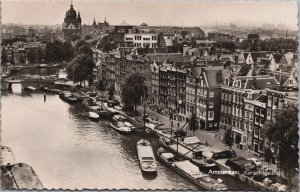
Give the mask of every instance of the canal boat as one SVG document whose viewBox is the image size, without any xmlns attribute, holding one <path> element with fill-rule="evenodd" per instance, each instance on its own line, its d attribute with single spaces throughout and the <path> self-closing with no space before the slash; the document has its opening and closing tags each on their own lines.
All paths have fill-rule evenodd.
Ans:
<svg viewBox="0 0 300 192">
<path fill-rule="evenodd" d="M 146 139 L 142 139 L 137 142 L 137 150 L 139 162 L 140 167 L 143 172 L 148 173 L 156 173 L 157 171 L 157 166 L 155 157 L 153 151 L 152 147 L 149 141 L 145 140 Z"/>
<path fill-rule="evenodd" d="M 121 133 L 123 133 L 127 134 L 132 132 L 131 128 L 126 126 L 123 122 L 117 122 L 115 123 L 110 123 L 110 126 L 117 131 Z"/>
<path fill-rule="evenodd" d="M 113 121 L 116 122 L 123 122 L 125 126 L 130 128 L 132 131 L 136 131 L 137 129 L 136 125 L 135 127 L 132 123 L 130 123 L 126 117 L 122 115 L 114 115 L 113 117 Z"/>
<path fill-rule="evenodd" d="M 55 64 L 51 65 L 47 64 L 40 64 L 36 66 L 38 67 L 36 68 L 55 68 L 61 66 L 60 64 Z"/>
<path fill-rule="evenodd" d="M 95 112 L 94 111 L 86 110 L 84 113 L 86 117 L 90 119 L 91 120 L 95 121 L 99 120 L 100 116 Z"/>
<path fill-rule="evenodd" d="M 100 118 L 107 119 L 111 119 L 114 115 L 114 113 L 109 111 L 105 109 L 102 109 L 96 112 L 99 114 Z"/>
<path fill-rule="evenodd" d="M 163 148 L 159 148 L 157 152 L 157 156 L 159 160 L 183 177 L 202 189 L 209 190 L 217 191 L 221 191 L 228 190 L 228 188 L 224 185 L 220 179 L 216 180 L 207 174 L 201 172 L 197 166 L 192 163 L 188 160 L 185 160 L 169 152 L 165 152 Z"/>
<path fill-rule="evenodd" d="M 160 145 L 166 149 L 187 160 L 189 160 L 200 168 L 205 171 L 208 171 L 212 169 L 216 169 L 217 167 L 214 161 L 210 159 L 203 156 L 203 151 L 201 148 L 199 149 L 194 148 L 190 149 L 187 147 L 185 147 L 181 144 L 177 144 L 179 145 L 178 149 L 179 149 L 177 152 L 176 145 L 173 143 L 177 143 L 176 141 L 169 139 L 169 142 L 165 137 L 161 137 L 159 140 Z"/>
<path fill-rule="evenodd" d="M 31 91 L 36 91 L 37 89 L 36 88 L 32 86 L 27 86 L 29 87 L 25 87 L 24 90 Z"/>
<path fill-rule="evenodd" d="M 8 147 L 4 146 L 0 146 L 1 148 L 1 158 L 0 156 L 2 166 L 8 167 L 13 165 L 17 163 L 13 154 L 12 150 Z"/>
<path fill-rule="evenodd" d="M 59 97 L 64 101 L 70 103 L 68 104 L 78 103 L 80 100 L 71 93 L 72 92 L 66 91 L 64 91 L 60 93 Z"/>
<path fill-rule="evenodd" d="M 32 190 L 40 190 L 44 189 L 44 187 L 41 182 L 39 178 L 35 172 L 32 167 L 24 163 L 17 163 L 19 164 L 15 164 L 11 169 L 10 172 L 12 175 L 16 184 L 17 188 L 21 190 L 21 189 Z"/>
<path fill-rule="evenodd" d="M 122 121 L 126 121 L 127 118 L 125 116 L 121 115 L 115 115 L 114 114 L 113 119 L 115 122 Z"/>
<path fill-rule="evenodd" d="M 60 94 L 61 90 L 53 88 L 46 87 L 42 87 L 41 90 L 46 91 L 51 93 Z"/>
</svg>

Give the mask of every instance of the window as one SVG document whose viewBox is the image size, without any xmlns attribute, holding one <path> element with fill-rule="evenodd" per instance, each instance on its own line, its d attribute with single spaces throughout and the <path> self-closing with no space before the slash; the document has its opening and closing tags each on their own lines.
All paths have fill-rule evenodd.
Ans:
<svg viewBox="0 0 300 192">
<path fill-rule="evenodd" d="M 247 122 L 245 122 L 245 128 L 247 131 L 249 127 L 249 123 Z"/>
<path fill-rule="evenodd" d="M 271 120 L 271 109 L 268 109 L 267 112 L 267 119 L 270 120 Z"/>
<path fill-rule="evenodd" d="M 219 125 L 218 124 L 216 121 L 214 124 L 215 127 Z"/>
<path fill-rule="evenodd" d="M 209 123 L 209 127 L 212 127 L 212 123 Z"/>
<path fill-rule="evenodd" d="M 253 113 L 250 113 L 249 116 L 252 121 L 253 118 Z"/>
<path fill-rule="evenodd" d="M 157 36 L 152 36 L 152 40 L 157 40 Z"/>
<path fill-rule="evenodd" d="M 253 128 L 252 124 L 249 124 L 249 131 L 251 131 L 252 133 Z"/>
<path fill-rule="evenodd" d="M 254 136 L 257 137 L 258 137 L 259 133 L 258 127 L 255 127 L 254 132 Z"/>
<path fill-rule="evenodd" d="M 212 111 L 208 111 L 208 119 L 210 120 L 214 120 L 214 112 Z"/>
<path fill-rule="evenodd" d="M 289 80 L 289 84 L 293 84 L 293 80 Z"/>
<path fill-rule="evenodd" d="M 245 113 L 245 118 L 248 118 L 249 116 L 249 112 L 247 110 Z"/>
<path fill-rule="evenodd" d="M 268 96 L 268 106 L 271 107 L 272 105 L 272 97 L 270 96 Z"/>
<path fill-rule="evenodd" d="M 273 101 L 273 106 L 276 106 L 277 108 L 278 104 L 278 98 L 274 98 Z"/>
<path fill-rule="evenodd" d="M 209 92 L 209 97 L 214 97 L 214 92 Z"/>
<path fill-rule="evenodd" d="M 221 112 L 224 112 L 224 106 L 225 105 L 221 104 Z"/>
<path fill-rule="evenodd" d="M 214 103 L 213 102 L 209 102 L 209 108 L 213 108 Z"/>
</svg>

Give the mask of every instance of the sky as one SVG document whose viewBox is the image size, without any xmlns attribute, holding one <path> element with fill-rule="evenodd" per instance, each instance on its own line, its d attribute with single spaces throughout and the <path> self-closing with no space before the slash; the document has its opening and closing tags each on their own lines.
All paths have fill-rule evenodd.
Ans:
<svg viewBox="0 0 300 192">
<path fill-rule="evenodd" d="M 150 25 L 168 25 L 191 26 L 196 26 L 233 23 L 241 25 L 260 25 L 264 23 L 268 23 L 276 25 L 283 24 L 291 29 L 296 30 L 298 21 L 297 17 L 298 9 L 296 2 L 239 2 L 198 2 L 190 1 L 180 2 L 176 0 L 172 2 L 164 0 L 159 1 L 157 0 L 150 1 L 134 0 L 121 0 L 117 1 L 95 0 L 91 1 L 87 0 L 73 0 L 74 9 L 81 12 L 82 24 L 92 24 L 94 18 L 98 21 L 103 22 L 105 17 L 110 24 L 115 25 L 122 23 L 124 21 L 129 24 L 138 25 L 144 22 Z M 62 24 L 66 10 L 69 9 L 71 1 L 66 0 L 2 0 L 2 23 L 19 23 L 33 25 L 47 25 Z"/>
</svg>

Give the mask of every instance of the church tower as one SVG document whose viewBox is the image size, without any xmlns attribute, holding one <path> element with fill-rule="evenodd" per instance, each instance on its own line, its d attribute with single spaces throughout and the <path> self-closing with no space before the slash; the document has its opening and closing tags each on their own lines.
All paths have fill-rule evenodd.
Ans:
<svg viewBox="0 0 300 192">
<path fill-rule="evenodd" d="M 81 34 L 81 17 L 79 11 L 78 13 L 74 10 L 72 2 L 71 3 L 70 8 L 66 13 L 63 24 L 62 25 L 62 30 L 65 35 L 80 34 Z"/>
</svg>

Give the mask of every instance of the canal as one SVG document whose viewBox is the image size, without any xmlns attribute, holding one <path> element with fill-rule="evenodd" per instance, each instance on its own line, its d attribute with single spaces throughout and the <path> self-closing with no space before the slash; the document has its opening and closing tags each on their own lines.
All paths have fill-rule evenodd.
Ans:
<svg viewBox="0 0 300 192">
<path fill-rule="evenodd" d="M 109 121 L 102 120 L 98 122 L 94 122 L 87 119 L 83 114 L 84 110 L 82 104 L 70 105 L 62 101 L 57 95 L 47 93 L 46 102 L 42 93 L 32 93 L 21 90 L 21 85 L 13 85 L 13 93 L 3 92 L 1 100 L 2 105 L 1 112 L 1 144 L 9 147 L 13 150 L 16 160 L 31 165 L 38 175 L 44 186 L 48 189 L 158 189 L 199 189 L 158 161 L 158 172 L 156 177 L 142 174 L 138 164 L 136 146 L 136 142 L 143 136 L 139 134 L 122 135 L 115 131 L 109 127 Z M 239 182 L 228 176 L 222 178 L 231 190 L 253 190 L 253 188 Z M 155 152 L 158 148 L 158 138 L 153 135 L 147 135 L 146 138 L 152 143 Z"/>
<path fill-rule="evenodd" d="M 124 188 L 133 189 L 197 189 L 197 188 L 163 165 L 158 162 L 158 173 L 156 177 L 150 177 L 141 173 L 138 163 L 136 148 L 136 143 L 141 137 L 141 135 L 122 135 L 112 129 L 108 126 L 109 122 L 105 121 L 93 122 L 88 120 L 83 114 L 83 107 L 81 104 L 75 105 L 70 105 L 61 101 L 57 95 L 47 95 L 46 103 L 44 101 L 43 94 L 23 94 L 19 93 L 14 90 L 15 94 L 2 95 L 2 122 L 1 128 L 2 144 L 11 147 L 17 161 L 23 162 L 32 166 L 40 178 L 44 186 L 49 189 L 55 188 L 70 189 L 81 189 L 86 188 L 93 189 L 120 189 Z M 150 135 L 146 137 L 154 146 L 157 150 L 158 144 L 157 138 Z"/>
</svg>

